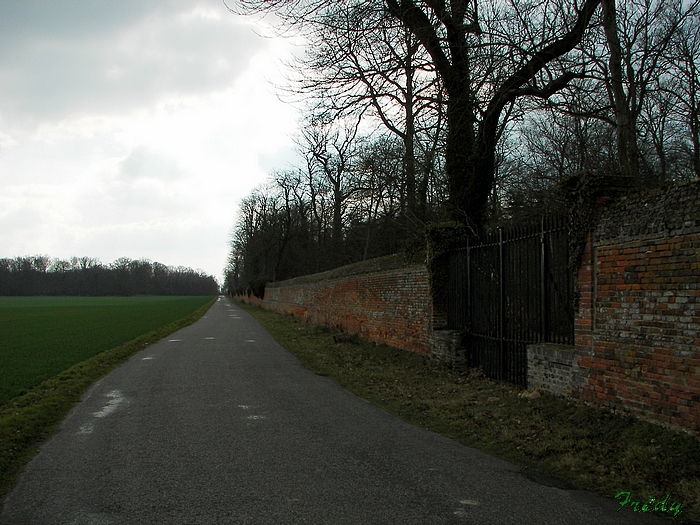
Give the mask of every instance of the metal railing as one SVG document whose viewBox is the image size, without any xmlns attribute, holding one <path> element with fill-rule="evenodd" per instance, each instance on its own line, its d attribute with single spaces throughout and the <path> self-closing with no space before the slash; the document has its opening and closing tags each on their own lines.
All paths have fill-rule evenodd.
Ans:
<svg viewBox="0 0 700 525">
<path fill-rule="evenodd" d="M 540 223 L 501 228 L 479 240 L 472 239 L 463 247 L 453 250 L 449 255 L 450 273 L 448 300 L 448 328 L 466 331 L 470 365 L 481 368 L 491 378 L 525 386 L 527 381 L 526 345 L 541 342 L 574 344 L 573 282 L 568 266 L 568 230 L 565 216 L 542 217 Z"/>
</svg>

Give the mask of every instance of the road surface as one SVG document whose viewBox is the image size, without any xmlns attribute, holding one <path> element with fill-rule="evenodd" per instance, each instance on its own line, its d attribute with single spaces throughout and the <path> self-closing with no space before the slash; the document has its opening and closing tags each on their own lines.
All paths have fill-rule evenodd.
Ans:
<svg viewBox="0 0 700 525">
<path fill-rule="evenodd" d="M 43 446 L 6 499 L 0 519 L 2 525 L 249 524 L 355 524 L 428 525 L 432 524 L 533 525 L 659 523 L 658 519 L 627 509 L 617 513 L 618 503 L 583 492 L 565 490 L 527 479 L 517 467 L 397 419 L 342 389 L 335 383 L 304 368 L 295 357 L 279 345 L 251 316 L 221 297 L 200 321 L 145 349 L 95 385 L 65 419 L 60 432 Z"/>
</svg>

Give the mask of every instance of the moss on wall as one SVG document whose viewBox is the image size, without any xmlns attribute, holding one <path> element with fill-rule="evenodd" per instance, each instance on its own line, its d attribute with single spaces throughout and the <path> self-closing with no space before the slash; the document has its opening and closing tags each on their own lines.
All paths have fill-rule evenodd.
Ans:
<svg viewBox="0 0 700 525">
<path fill-rule="evenodd" d="M 459 242 L 467 239 L 468 231 L 465 225 L 455 222 L 430 223 L 426 228 L 427 252 L 427 264 L 430 280 L 431 293 L 433 302 L 433 312 L 435 328 L 439 328 L 447 322 L 449 277 L 449 253 Z"/>
<path fill-rule="evenodd" d="M 578 271 L 580 267 L 585 249 L 588 235 L 594 229 L 599 209 L 604 203 L 615 197 L 628 192 L 635 187 L 634 181 L 627 177 L 615 176 L 607 176 L 586 172 L 578 172 L 565 178 L 559 183 L 558 190 L 566 200 L 569 210 L 568 218 L 569 236 L 569 270 L 574 280 L 574 310 L 578 309 L 580 298 L 580 292 L 578 280 Z"/>
</svg>

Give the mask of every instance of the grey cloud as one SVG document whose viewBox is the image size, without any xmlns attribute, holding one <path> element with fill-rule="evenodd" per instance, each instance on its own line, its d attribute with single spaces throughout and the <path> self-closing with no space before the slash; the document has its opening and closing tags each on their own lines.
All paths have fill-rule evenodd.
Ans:
<svg viewBox="0 0 700 525">
<path fill-rule="evenodd" d="M 23 45 L 34 40 L 38 36 L 58 40 L 69 38 L 81 39 L 88 35 L 103 35 L 133 22 L 149 13 L 177 9 L 188 5 L 187 0 L 177 1 L 163 0 L 157 1 L 127 0 L 104 0 L 97 2 L 87 2 L 83 0 L 24 0 L 12 2 L 0 2 L 0 30 L 9 39 Z M 5 48 L 0 54 L 1 57 L 9 51 Z"/>
<path fill-rule="evenodd" d="M 167 95 L 194 95 L 227 88 L 245 70 L 251 57 L 268 45 L 216 0 L 204 0 L 198 3 L 179 1 L 140 2 L 106 1 L 95 2 L 75 1 L 47 2 L 24 0 L 20 2 L 0 2 L 0 115 L 14 119 L 51 120 L 91 113 L 116 113 L 150 105 Z M 206 16 L 188 16 L 197 7 L 221 14 L 219 19 Z"/>
<path fill-rule="evenodd" d="M 118 171 L 120 176 L 127 179 L 146 178 L 153 178 L 163 180 L 174 180 L 182 178 L 186 173 L 175 160 L 171 159 L 152 151 L 145 146 L 141 146 L 136 148 L 123 160 L 118 165 Z"/>
<path fill-rule="evenodd" d="M 184 188 L 169 180 L 163 180 L 150 176 L 144 176 L 144 168 L 153 161 L 146 155 L 141 158 L 137 155 L 131 157 L 132 161 L 108 167 L 101 173 L 94 177 L 91 184 L 75 194 L 74 207 L 80 214 L 80 224 L 93 226 L 116 225 L 126 222 L 139 222 L 162 221 L 177 223 L 197 212 L 200 204 L 187 195 L 186 184 Z M 128 170 L 134 174 L 129 176 Z"/>
</svg>

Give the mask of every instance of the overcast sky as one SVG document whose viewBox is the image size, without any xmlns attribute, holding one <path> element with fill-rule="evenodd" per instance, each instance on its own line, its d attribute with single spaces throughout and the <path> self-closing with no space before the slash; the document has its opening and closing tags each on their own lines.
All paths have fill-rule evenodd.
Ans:
<svg viewBox="0 0 700 525">
<path fill-rule="evenodd" d="M 107 264 L 120 257 L 144 258 L 170 265 L 198 268 L 221 279 L 238 202 L 272 170 L 285 168 L 294 161 L 292 137 L 297 127 L 295 109 L 279 101 L 269 81 L 282 81 L 280 61 L 294 49 L 284 40 L 260 38 L 253 21 L 230 14 L 220 0 L 0 0 L 0 258 L 40 254 L 56 257 L 92 256 Z"/>
</svg>

